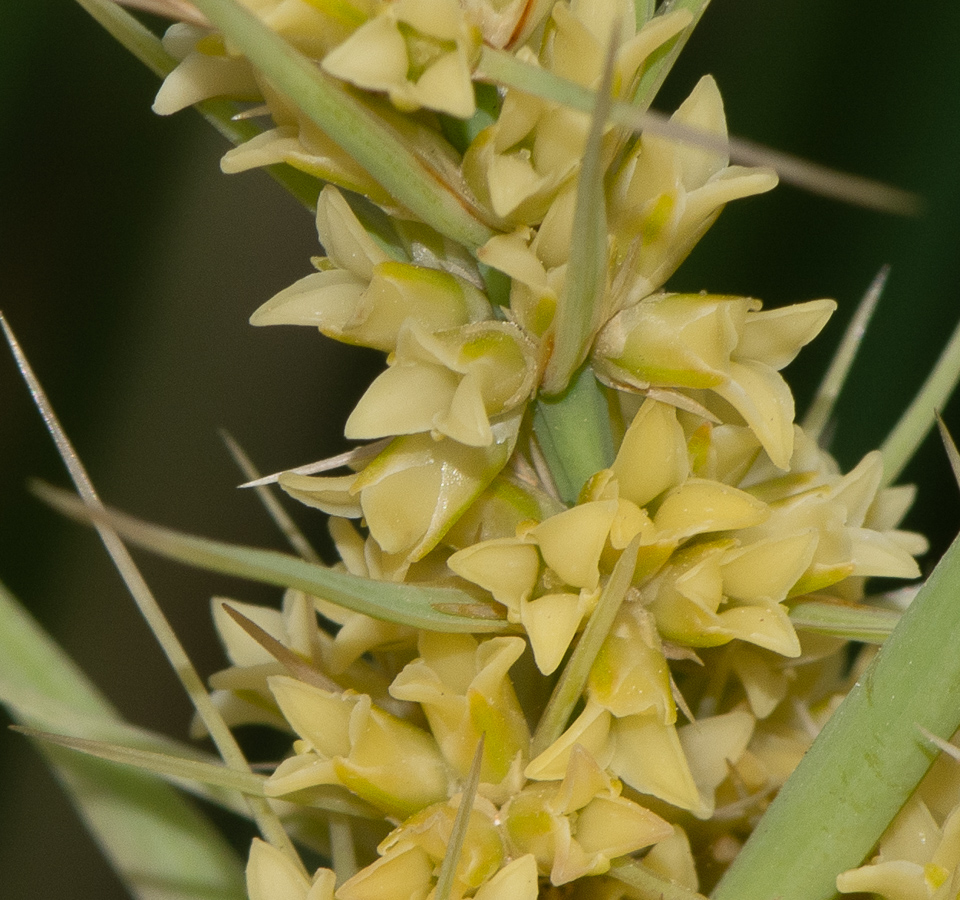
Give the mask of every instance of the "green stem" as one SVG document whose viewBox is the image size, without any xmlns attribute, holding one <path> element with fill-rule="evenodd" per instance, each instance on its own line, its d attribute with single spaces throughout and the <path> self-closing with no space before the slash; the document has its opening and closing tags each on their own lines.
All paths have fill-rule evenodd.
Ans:
<svg viewBox="0 0 960 900">
<path fill-rule="evenodd" d="M 607 399 L 589 366 L 584 366 L 573 378 L 565 391 L 556 397 L 546 398 L 542 396 L 536 402 L 533 421 L 535 435 L 561 498 L 567 504 L 575 503 L 581 489 L 589 477 L 612 464 L 615 455 Z"/>
<path fill-rule="evenodd" d="M 960 608 L 955 599 L 960 578 L 960 538 L 953 543 L 867 671 L 840 706 L 764 816 L 711 897 L 716 900 L 826 900 L 836 894 L 836 875 L 861 863 L 928 769 L 936 753 L 922 738 L 919 727 L 949 739 L 960 724 L 960 659 L 955 640 L 960 630 Z"/>
</svg>

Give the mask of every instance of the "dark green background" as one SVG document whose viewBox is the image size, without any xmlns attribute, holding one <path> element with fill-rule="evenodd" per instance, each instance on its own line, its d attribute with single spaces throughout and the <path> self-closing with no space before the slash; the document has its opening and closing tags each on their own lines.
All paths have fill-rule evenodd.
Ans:
<svg viewBox="0 0 960 900">
<path fill-rule="evenodd" d="M 309 255 L 318 251 L 311 218 L 260 173 L 226 178 L 217 170 L 223 143 L 193 112 L 162 120 L 149 111 L 156 81 L 68 0 L 4 3 L 0 79 L 0 305 L 19 336 L 103 495 L 112 504 L 165 524 L 227 539 L 280 546 L 254 499 L 233 489 L 238 479 L 215 431 L 227 426 L 266 471 L 321 458 L 339 447 L 338 435 L 372 362 L 369 356 L 345 352 L 306 329 L 251 329 L 245 320 L 262 301 L 309 270 Z M 733 134 L 922 193 L 928 204 L 925 216 L 906 220 L 847 207 L 788 188 L 731 206 L 671 284 L 677 287 L 754 295 L 772 305 L 833 295 L 842 307 L 824 335 L 788 371 L 802 409 L 860 295 L 884 262 L 893 265 L 888 289 L 840 407 L 835 449 L 846 468 L 879 443 L 924 377 L 960 315 L 960 8 L 954 3 L 716 0 L 663 93 L 660 108 L 674 107 L 705 71 L 718 77 Z M 0 349 L 0 576 L 135 723 L 183 736 L 191 713 L 92 532 L 60 520 L 26 495 L 24 479 L 36 475 L 64 485 L 66 479 L 8 355 Z M 0 883 L 4 897 L 112 899 L 125 896 L 35 754 L 20 736 L 0 733 Z M 204 673 L 221 664 L 207 612 L 211 594 L 270 602 L 276 593 L 143 559 L 145 574 Z M 960 502 L 938 446 L 931 439 L 906 475 L 920 484 L 920 499 L 910 521 L 930 534 L 935 548 L 927 567 L 960 525 Z M 319 540 L 324 529 L 310 514 L 299 520 Z M 960 431 L 960 404 L 952 403 L 945 416 Z"/>
</svg>

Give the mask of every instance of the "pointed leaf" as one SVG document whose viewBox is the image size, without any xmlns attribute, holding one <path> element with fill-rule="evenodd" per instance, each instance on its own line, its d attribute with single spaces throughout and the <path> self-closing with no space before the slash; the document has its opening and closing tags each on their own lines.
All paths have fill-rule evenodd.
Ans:
<svg viewBox="0 0 960 900">
<path fill-rule="evenodd" d="M 457 867 L 470 823 L 470 819 L 480 780 L 484 746 L 484 735 L 481 735 L 470 771 L 461 793 L 461 797 L 443 860 L 437 874 L 437 880 L 433 900 L 448 900 L 453 886 Z"/>
<path fill-rule="evenodd" d="M 100 759 L 136 768 L 158 776 L 198 782 L 256 796 L 265 796 L 263 789 L 264 776 L 230 769 L 219 762 L 206 762 L 170 754 L 129 747 L 109 742 L 68 736 L 26 727 L 14 727 L 20 732 L 31 738 L 79 752 Z"/>
<path fill-rule="evenodd" d="M 92 509 L 69 493 L 46 485 L 34 485 L 35 492 L 46 502 L 75 519 L 111 527 L 127 540 L 152 552 L 191 566 L 288 588 L 294 588 L 325 599 L 351 610 L 396 623 L 440 632 L 487 632 L 500 630 L 506 626 L 504 620 L 469 616 L 462 611 L 476 609 L 482 615 L 490 609 L 479 606 L 471 595 L 453 588 L 425 587 L 412 584 L 375 581 L 320 566 L 280 552 L 240 546 L 184 534 L 150 524 L 115 511 Z M 440 607 L 459 611 L 449 613 L 440 611 Z"/>
<path fill-rule="evenodd" d="M 960 453 L 953 438 L 943 420 L 938 413 L 937 418 L 938 427 L 942 441 L 944 445 L 954 478 L 960 487 Z"/>
<path fill-rule="evenodd" d="M 438 172 L 431 170 L 394 131 L 342 87 L 239 3 L 229 0 L 195 0 L 195 4 L 240 52 L 270 80 L 271 84 L 299 107 L 309 118 L 378 180 L 391 195 L 434 229 L 470 248 L 477 248 L 492 236 L 492 231 L 469 212 L 460 196 L 438 178 Z"/>
<path fill-rule="evenodd" d="M 636 566 L 640 540 L 639 535 L 624 550 L 603 590 L 590 618 L 553 691 L 531 742 L 531 757 L 536 757 L 556 741 L 563 732 L 575 707 L 579 701 L 587 682 L 591 668 L 609 632 L 618 611 L 631 584 Z"/>
<path fill-rule="evenodd" d="M 956 539 L 868 668 L 839 707 L 776 798 L 714 892 L 713 900 L 758 900 L 777 896 L 787 900 L 827 900 L 835 895 L 837 874 L 860 864 L 927 771 L 934 757 L 918 733 L 918 725 L 941 737 L 950 737 L 960 724 L 960 655 L 955 644 L 960 630 L 960 609 L 955 598 L 960 576 L 960 541 Z"/>
<path fill-rule="evenodd" d="M 773 166 L 781 180 L 817 194 L 869 209 L 904 215 L 917 215 L 923 208 L 922 201 L 915 194 L 861 177 L 844 173 L 738 138 L 725 139 L 679 122 L 671 122 L 668 116 L 652 110 L 644 111 L 622 101 L 614 101 L 610 110 L 610 120 L 637 133 L 644 131 L 709 151 L 729 155 L 732 161 L 745 165 Z M 527 93 L 589 113 L 594 109 L 594 91 L 558 76 L 543 68 L 525 63 L 508 53 L 483 47 L 477 77 L 521 90 Z"/>
<path fill-rule="evenodd" d="M 554 326 L 554 345 L 543 379 L 542 390 L 547 394 L 558 394 L 567 387 L 574 372 L 585 359 L 603 314 L 607 267 L 607 249 L 608 235 L 604 186 L 604 170 L 601 154 L 602 140 L 610 108 L 615 46 L 611 38 L 602 79 L 597 93 L 590 127 L 578 180 L 572 232 L 577 237 L 572 243 L 564 288 L 558 301 Z"/>
<path fill-rule="evenodd" d="M 888 278 L 890 266 L 883 266 L 862 298 L 846 330 L 804 419 L 801 427 L 810 437 L 819 442 L 821 434 L 829 422 L 834 409 Z"/>
<path fill-rule="evenodd" d="M 880 644 L 891 634 L 902 614 L 896 611 L 866 606 L 851 606 L 844 604 L 811 601 L 797 604 L 790 609 L 790 620 L 795 628 L 855 641 Z"/>
<path fill-rule="evenodd" d="M 126 771 L 100 760 L 85 759 L 50 747 L 42 751 L 132 896 L 142 900 L 241 900 L 244 896 L 243 866 L 216 830 L 176 790 L 143 773 Z M 23 691 L 70 707 L 107 723 L 119 721 L 114 710 L 70 660 L 0 585 L 0 680 Z M 19 723 L 32 724 L 35 720 L 31 709 L 21 705 L 10 712 Z"/>
<path fill-rule="evenodd" d="M 703 895 L 673 881 L 665 879 L 644 866 L 641 860 L 623 859 L 612 862 L 609 876 L 631 887 L 631 896 L 638 900 L 707 900 Z"/>
<path fill-rule="evenodd" d="M 883 487 L 895 481 L 914 455 L 934 424 L 937 412 L 944 407 L 960 379 L 960 324 L 958 324 L 933 369 L 909 406 L 880 448 L 884 463 Z"/>
</svg>

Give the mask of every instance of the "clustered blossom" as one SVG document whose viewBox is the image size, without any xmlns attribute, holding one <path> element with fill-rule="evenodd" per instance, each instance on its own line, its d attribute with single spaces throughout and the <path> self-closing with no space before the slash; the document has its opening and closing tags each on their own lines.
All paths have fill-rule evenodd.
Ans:
<svg viewBox="0 0 960 900">
<path fill-rule="evenodd" d="M 826 324 L 836 304 L 824 298 L 766 311 L 757 298 L 667 291 L 666 282 L 729 201 L 770 190 L 777 181 L 772 170 L 731 166 L 727 154 L 606 125 L 600 141 L 608 231 L 604 272 L 584 342 L 586 371 L 609 406 L 615 453 L 569 498 L 556 491 L 531 423 L 554 352 L 567 291 L 579 178 L 591 125 L 590 115 L 511 87 L 480 108 L 474 76 L 482 45 L 507 49 L 520 61 L 588 88 L 598 88 L 611 40 L 614 98 L 631 102 L 651 61 L 691 24 L 681 10 L 637 21 L 639 5 L 621 0 L 562 0 L 556 4 L 441 0 L 243 0 L 258 17 L 390 124 L 401 121 L 420 151 L 441 159 L 495 233 L 473 254 L 419 222 L 213 31 L 181 24 L 171 28 L 165 44 L 182 62 L 166 80 L 155 105 L 165 113 L 213 95 L 266 105 L 275 125 L 224 157 L 226 171 L 285 162 L 330 182 L 319 194 L 316 223 L 324 253 L 311 273 L 256 310 L 254 325 L 309 325 L 335 340 L 383 351 L 387 362 L 346 422 L 346 438 L 373 442 L 339 475 L 282 474 L 280 488 L 328 515 L 342 570 L 372 580 L 461 588 L 502 625 L 502 634 L 447 634 L 382 620 L 291 589 L 280 611 L 234 605 L 317 673 L 314 682 L 294 677 L 215 604 L 215 616 L 232 665 L 212 679 L 216 698 L 230 724 L 265 723 L 291 732 L 292 749 L 266 782 L 279 807 L 326 822 L 322 798 L 349 796 L 357 823 L 358 869 L 340 884 L 323 868 L 310 880 L 278 850 L 257 840 L 250 854 L 248 884 L 251 900 L 421 900 L 434 892 L 463 803 L 471 803 L 448 893 L 455 900 L 531 900 L 565 884 L 570 897 L 619 897 L 625 890 L 607 876 L 613 860 L 634 854 L 649 872 L 695 891 L 715 881 L 849 686 L 845 642 L 796 630 L 789 609 L 801 599 L 858 604 L 868 577 L 915 579 L 924 539 L 897 529 L 912 497 L 904 488 L 882 488 L 882 462 L 873 452 L 848 474 L 798 424 L 783 370 Z M 935 817 L 918 802 L 901 816 L 926 816 L 938 841 L 906 853 L 896 842 L 896 823 L 876 862 L 842 877 L 841 890 L 876 892 L 887 898 L 954 896 L 960 831 L 955 815 Z M 591 659 L 567 721 L 545 738 L 538 721 L 551 691 L 623 569 L 624 594 Z M 707 76 L 676 112 L 673 121 L 727 139 L 718 86 Z M 399 250 L 373 238 L 358 216 L 357 193 L 394 215 Z M 475 124 L 458 147 L 447 131 L 456 118 Z M 465 795 L 478 745 L 483 747 L 475 795 Z"/>
</svg>

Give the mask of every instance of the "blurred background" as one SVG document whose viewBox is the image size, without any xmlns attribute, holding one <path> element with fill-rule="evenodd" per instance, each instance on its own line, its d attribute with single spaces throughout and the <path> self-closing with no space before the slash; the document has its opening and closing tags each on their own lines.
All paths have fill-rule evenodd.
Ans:
<svg viewBox="0 0 960 900">
<path fill-rule="evenodd" d="M 310 270 L 309 257 L 318 251 L 312 217 L 261 173 L 224 177 L 217 166 L 226 145 L 194 112 L 162 120 L 149 112 L 157 81 L 69 0 L 36 0 L 6 8 L 0 78 L 0 303 L 106 501 L 149 520 L 222 539 L 279 548 L 281 542 L 253 496 L 234 489 L 240 478 L 217 433 L 230 430 L 263 471 L 276 471 L 338 452 L 343 422 L 377 364 L 374 355 L 348 351 L 304 328 L 252 329 L 246 319 L 264 300 Z M 831 166 L 917 191 L 927 204 L 919 218 L 897 218 L 841 205 L 788 187 L 730 206 L 669 286 L 757 296 L 770 307 L 830 295 L 841 307 L 825 334 L 787 370 L 802 412 L 858 300 L 883 263 L 892 265 L 889 284 L 839 408 L 834 450 L 846 469 L 879 444 L 921 383 L 960 315 L 960 6 L 945 1 L 915 8 L 888 0 L 839 4 L 829 0 L 733 0 L 710 8 L 656 104 L 672 110 L 707 71 L 719 80 L 732 133 Z M 8 353 L 0 347 L 0 577 L 131 721 L 182 738 L 191 710 L 93 532 L 60 519 L 26 493 L 30 476 L 66 485 L 67 479 Z M 0 879 L 5 897 L 112 899 L 126 896 L 26 738 L 0 733 Z M 213 594 L 269 604 L 278 592 L 139 556 L 148 580 L 204 675 L 224 662 L 208 617 Z M 936 440 L 931 438 L 905 474 L 920 491 L 908 523 L 931 537 L 928 571 L 960 526 L 960 498 Z M 325 531 L 319 517 L 294 509 L 304 529 L 322 545 Z M 960 401 L 945 409 L 947 422 L 960 432 Z"/>
</svg>

